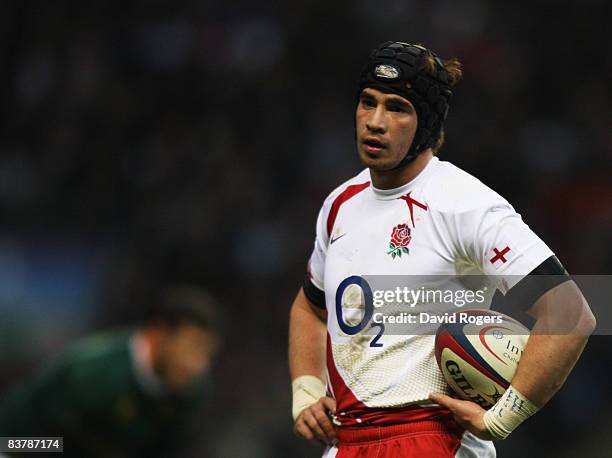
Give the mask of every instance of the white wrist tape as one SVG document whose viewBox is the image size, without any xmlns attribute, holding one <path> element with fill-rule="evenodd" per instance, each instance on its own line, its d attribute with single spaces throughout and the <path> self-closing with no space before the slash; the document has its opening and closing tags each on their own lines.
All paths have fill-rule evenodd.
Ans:
<svg viewBox="0 0 612 458">
<path fill-rule="evenodd" d="M 493 407 L 492 407 L 485 413 L 483 418 L 485 426 L 491 435 L 496 439 L 503 440 L 525 420 L 537 412 L 538 408 L 511 385 Z"/>
<path fill-rule="evenodd" d="M 292 388 L 293 396 L 292 409 L 293 419 L 295 420 L 303 409 L 317 402 L 322 397 L 326 396 L 326 386 L 324 382 L 317 377 L 310 375 L 305 375 L 296 378 L 292 382 Z"/>
</svg>

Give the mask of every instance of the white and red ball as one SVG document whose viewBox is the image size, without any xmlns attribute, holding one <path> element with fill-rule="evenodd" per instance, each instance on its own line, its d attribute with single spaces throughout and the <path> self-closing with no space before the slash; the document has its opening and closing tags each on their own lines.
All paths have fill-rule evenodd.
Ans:
<svg viewBox="0 0 612 458">
<path fill-rule="evenodd" d="M 477 403 L 487 409 L 497 401 L 509 386 L 514 376 L 525 346 L 529 337 L 529 330 L 513 318 L 500 313 L 488 310 L 467 310 L 454 313 L 455 319 L 440 326 L 437 332 L 435 342 L 435 354 L 438 365 L 449 385 L 459 397 Z"/>
</svg>

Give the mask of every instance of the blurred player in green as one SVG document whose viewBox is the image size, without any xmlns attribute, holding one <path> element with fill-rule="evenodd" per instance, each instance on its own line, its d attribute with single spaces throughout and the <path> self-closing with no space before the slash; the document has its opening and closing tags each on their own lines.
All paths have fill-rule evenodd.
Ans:
<svg viewBox="0 0 612 458">
<path fill-rule="evenodd" d="M 111 331 L 90 337 L 71 348 L 64 354 L 0 399 L 0 436 L 64 436 L 64 453 L 85 457 L 103 457 L 176 456 L 179 450 L 190 446 L 184 434 L 193 426 L 193 416 L 211 400 L 209 369 L 213 358 L 218 351 L 221 339 L 220 309 L 205 291 L 191 287 L 167 290 L 158 296 L 146 321 L 135 328 Z"/>
</svg>

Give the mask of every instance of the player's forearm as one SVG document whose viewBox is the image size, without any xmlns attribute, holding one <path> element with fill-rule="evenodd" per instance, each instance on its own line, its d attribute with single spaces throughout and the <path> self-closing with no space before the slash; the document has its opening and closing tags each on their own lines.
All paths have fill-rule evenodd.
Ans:
<svg viewBox="0 0 612 458">
<path fill-rule="evenodd" d="M 533 335 L 529 339 L 512 384 L 515 388 L 538 407 L 545 405 L 562 386 L 578 359 L 583 350 L 588 338 L 584 336 Z"/>
<path fill-rule="evenodd" d="M 594 330 L 595 320 L 584 298 L 574 283 L 570 281 L 558 286 L 544 295 L 535 305 L 532 310 L 537 320 L 524 351 L 512 384 L 516 389 L 537 406 L 541 407 L 548 402 L 563 384 L 583 351 L 589 336 Z"/>
<path fill-rule="evenodd" d="M 313 310 L 301 288 L 291 308 L 289 331 L 289 360 L 290 374 L 292 380 L 303 375 L 313 375 L 325 381 L 326 324 L 323 318 L 323 311 L 319 314 Z"/>
</svg>

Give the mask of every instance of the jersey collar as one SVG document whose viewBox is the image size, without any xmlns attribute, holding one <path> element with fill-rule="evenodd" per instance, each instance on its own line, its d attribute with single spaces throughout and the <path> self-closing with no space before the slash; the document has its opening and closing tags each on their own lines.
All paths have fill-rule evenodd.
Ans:
<svg viewBox="0 0 612 458">
<path fill-rule="evenodd" d="M 435 156 L 431 158 L 431 159 L 420 173 L 409 182 L 399 187 L 391 189 L 379 189 L 373 186 L 370 187 L 376 199 L 381 200 L 391 200 L 396 199 L 400 196 L 405 194 L 410 191 L 414 190 L 417 184 L 421 182 L 426 176 L 428 176 L 438 163 L 439 159 Z"/>
</svg>

